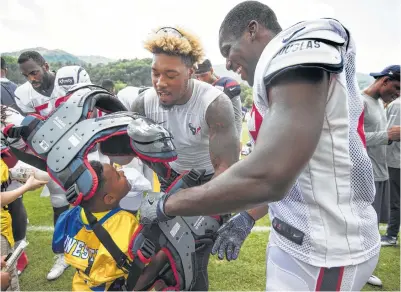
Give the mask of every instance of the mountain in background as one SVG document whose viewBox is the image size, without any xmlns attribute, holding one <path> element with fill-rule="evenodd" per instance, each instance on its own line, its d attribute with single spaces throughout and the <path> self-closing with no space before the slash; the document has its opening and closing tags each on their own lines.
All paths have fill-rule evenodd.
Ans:
<svg viewBox="0 0 401 292">
<path fill-rule="evenodd" d="M 77 56 L 78 58 L 86 63 L 94 65 L 101 64 L 107 64 L 111 62 L 115 62 L 117 60 L 108 58 L 101 56 L 91 55 L 89 56 Z"/>
<path fill-rule="evenodd" d="M 91 77 L 92 82 L 99 84 L 105 79 L 110 79 L 121 84 L 120 86 L 130 85 L 135 86 L 151 86 L 150 73 L 151 59 L 147 59 L 115 60 L 101 56 L 77 56 L 60 49 L 51 50 L 41 47 L 36 47 L 13 52 L 4 53 L 3 56 L 9 56 L 17 59 L 22 52 L 30 50 L 38 51 L 51 65 L 52 70 L 58 70 L 61 66 L 70 65 L 80 65 L 86 68 Z M 215 73 L 219 76 L 231 77 L 238 82 L 247 85 L 246 81 L 242 81 L 239 75 L 231 71 L 227 71 L 224 64 L 215 64 L 214 69 Z M 9 70 L 9 76 L 14 78 L 14 82 L 21 84 L 24 80 L 17 67 L 16 60 L 14 58 L 13 64 L 9 64 L 11 70 Z M 357 72 L 357 77 L 360 89 L 364 89 L 373 82 L 373 78 L 366 74 Z"/>
<path fill-rule="evenodd" d="M 83 65 L 91 63 L 93 65 L 102 64 L 106 64 L 115 60 L 100 56 L 76 56 L 72 54 L 62 50 L 57 49 L 51 50 L 41 47 L 32 48 L 24 49 L 19 51 L 9 52 L 1 54 L 5 56 L 10 56 L 18 58 L 23 52 L 28 51 L 36 51 L 40 53 L 44 57 L 48 63 L 55 63 Z"/>
</svg>

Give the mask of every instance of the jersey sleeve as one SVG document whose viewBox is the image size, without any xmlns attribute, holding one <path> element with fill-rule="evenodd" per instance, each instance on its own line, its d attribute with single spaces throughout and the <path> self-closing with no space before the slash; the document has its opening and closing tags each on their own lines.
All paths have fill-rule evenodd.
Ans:
<svg viewBox="0 0 401 292">
<path fill-rule="evenodd" d="M 17 88 L 14 93 L 15 97 L 15 101 L 17 105 L 21 110 L 22 112 L 27 113 L 31 113 L 36 112 L 36 111 L 30 99 L 30 95 L 29 88 L 27 88 L 31 85 L 27 82 L 22 85 L 18 87 Z"/>
<path fill-rule="evenodd" d="M 301 40 L 295 40 L 289 43 L 281 49 L 271 61 L 264 75 L 264 83 L 267 87 L 276 76 L 285 71 L 300 67 L 305 68 L 319 68 L 328 72 L 337 74 L 342 72 L 343 68 L 343 59 L 340 47 L 328 41 L 316 39 L 303 39 Z"/>
</svg>

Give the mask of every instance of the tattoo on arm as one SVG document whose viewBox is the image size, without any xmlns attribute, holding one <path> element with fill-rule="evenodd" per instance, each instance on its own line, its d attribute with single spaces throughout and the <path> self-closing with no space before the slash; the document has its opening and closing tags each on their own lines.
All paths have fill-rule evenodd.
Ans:
<svg viewBox="0 0 401 292">
<path fill-rule="evenodd" d="M 206 120 L 209 126 L 209 148 L 211 161 L 215 170 L 215 176 L 219 175 L 233 164 L 239 160 L 239 138 L 236 131 L 234 115 L 232 104 L 229 98 L 224 94 L 222 94 L 211 103 L 206 114 Z"/>
</svg>

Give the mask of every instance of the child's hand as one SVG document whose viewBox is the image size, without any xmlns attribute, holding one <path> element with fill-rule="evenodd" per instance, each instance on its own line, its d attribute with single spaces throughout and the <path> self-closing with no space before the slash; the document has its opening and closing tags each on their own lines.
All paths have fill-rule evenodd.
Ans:
<svg viewBox="0 0 401 292">
<path fill-rule="evenodd" d="M 26 187 L 28 191 L 34 190 L 43 186 L 49 182 L 46 180 L 39 180 L 34 177 L 34 175 L 31 175 L 28 179 L 25 184 L 25 188 Z"/>
<path fill-rule="evenodd" d="M 1 272 L 0 279 L 1 277 L 0 283 L 1 281 L 1 290 L 5 290 L 9 287 L 11 280 L 10 274 L 7 272 Z M 1 259 L 1 268 L 5 267 L 6 265 L 6 264 L 5 260 L 6 256 L 2 256 Z"/>
</svg>

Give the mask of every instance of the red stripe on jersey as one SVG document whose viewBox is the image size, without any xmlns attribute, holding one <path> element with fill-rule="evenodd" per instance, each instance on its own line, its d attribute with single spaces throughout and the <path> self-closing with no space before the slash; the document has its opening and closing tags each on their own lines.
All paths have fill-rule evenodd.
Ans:
<svg viewBox="0 0 401 292">
<path fill-rule="evenodd" d="M 358 122 L 357 131 L 365 148 L 366 148 L 366 139 L 364 131 L 364 111 L 362 111 Z"/>
</svg>

